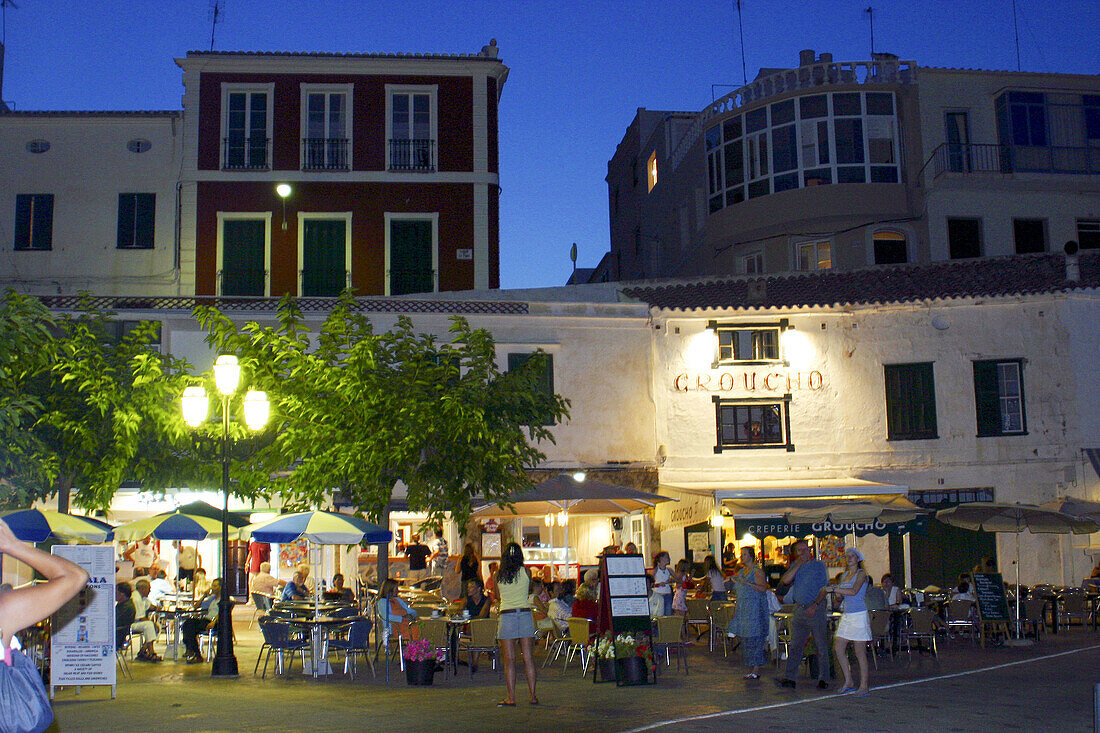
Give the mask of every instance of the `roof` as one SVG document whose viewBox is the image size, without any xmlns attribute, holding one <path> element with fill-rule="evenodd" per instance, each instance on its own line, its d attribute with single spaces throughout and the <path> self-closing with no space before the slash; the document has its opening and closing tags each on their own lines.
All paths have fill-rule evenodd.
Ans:
<svg viewBox="0 0 1100 733">
<path fill-rule="evenodd" d="M 274 313 L 278 308 L 281 298 L 247 297 L 189 296 L 106 296 L 57 295 L 37 297 L 47 308 L 63 310 L 90 309 L 109 311 L 143 310 L 173 310 L 190 311 L 199 306 L 212 305 L 226 312 Z M 504 314 L 525 314 L 529 311 L 527 302 L 505 301 L 490 302 L 470 300 L 457 301 L 362 297 L 355 299 L 355 311 L 370 313 Z M 335 298 L 300 297 L 295 299 L 296 306 L 304 313 L 329 313 L 337 302 Z"/>
<path fill-rule="evenodd" d="M 1067 282 L 1065 256 L 1061 254 L 1025 255 L 941 262 L 931 264 L 877 267 L 847 272 L 828 271 L 775 276 L 710 279 L 702 281 L 643 284 L 625 287 L 622 293 L 660 309 L 681 310 L 732 308 L 762 308 L 901 303 L 946 299 L 971 298 L 1064 292 L 1100 288 L 1100 252 L 1086 252 L 1079 256 L 1080 280 Z"/>
<path fill-rule="evenodd" d="M 138 117 L 177 117 L 183 115 L 181 110 L 149 110 L 145 111 L 137 110 L 25 110 L 21 111 L 10 110 L 0 112 L 0 117 Z"/>
<path fill-rule="evenodd" d="M 276 51 L 205 51 L 193 50 L 187 52 L 187 57 L 206 56 L 284 57 L 305 58 L 309 57 L 324 58 L 338 58 L 407 59 L 436 60 L 469 60 L 500 61 L 499 57 L 478 53 L 445 54 L 441 53 L 367 53 L 345 52 L 298 52 Z"/>
</svg>

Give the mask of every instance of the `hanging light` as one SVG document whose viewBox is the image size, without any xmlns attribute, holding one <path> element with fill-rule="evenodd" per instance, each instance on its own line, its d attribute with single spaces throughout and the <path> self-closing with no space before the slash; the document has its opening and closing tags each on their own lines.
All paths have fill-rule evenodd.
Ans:
<svg viewBox="0 0 1100 733">
<path fill-rule="evenodd" d="M 208 408 L 208 399 L 204 388 L 200 386 L 186 387 L 181 398 L 183 416 L 186 423 L 192 427 L 199 427 L 206 419 Z"/>
<path fill-rule="evenodd" d="M 549 527 L 553 527 L 555 523 L 555 516 L 552 512 L 548 512 L 544 518 L 544 524 Z"/>
<path fill-rule="evenodd" d="M 716 511 L 711 515 L 710 519 L 710 523 L 713 528 L 721 528 L 724 522 L 724 518 L 722 514 Z"/>
<path fill-rule="evenodd" d="M 219 355 L 216 360 L 213 368 L 216 386 L 221 394 L 227 396 L 232 395 L 236 390 L 240 381 L 240 368 L 237 357 L 233 355 Z"/>
<path fill-rule="evenodd" d="M 568 512 L 565 510 L 561 510 L 557 515 L 557 522 L 559 526 L 566 526 L 568 522 Z"/>
<path fill-rule="evenodd" d="M 253 432 L 262 429 L 268 421 L 270 408 L 266 393 L 262 391 L 250 390 L 245 396 L 243 403 L 244 421 Z"/>
<path fill-rule="evenodd" d="M 583 471 L 577 471 L 572 474 L 572 477 L 577 483 L 584 482 L 586 478 L 586 473 Z"/>
</svg>

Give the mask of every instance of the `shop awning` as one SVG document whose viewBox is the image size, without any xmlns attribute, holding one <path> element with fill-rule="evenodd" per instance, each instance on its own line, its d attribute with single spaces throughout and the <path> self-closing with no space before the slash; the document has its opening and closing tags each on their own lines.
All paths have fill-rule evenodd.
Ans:
<svg viewBox="0 0 1100 733">
<path fill-rule="evenodd" d="M 734 516 L 736 535 L 750 534 L 756 537 L 770 536 L 775 538 L 813 536 L 905 534 L 912 531 L 923 532 L 927 525 L 928 516 L 901 494 L 878 494 L 804 497 L 740 498 L 724 498 L 721 503 L 723 510 Z"/>
</svg>

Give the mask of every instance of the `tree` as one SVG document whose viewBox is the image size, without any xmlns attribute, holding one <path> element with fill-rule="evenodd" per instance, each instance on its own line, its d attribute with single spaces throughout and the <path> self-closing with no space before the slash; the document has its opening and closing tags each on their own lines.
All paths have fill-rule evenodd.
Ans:
<svg viewBox="0 0 1100 733">
<path fill-rule="evenodd" d="M 25 345 L 5 353 L 5 378 L 15 382 L 15 391 L 6 396 L 5 420 L 18 419 L 18 423 L 6 422 L 5 430 L 16 424 L 22 441 L 10 444 L 3 462 L 4 476 L 24 498 L 58 495 L 59 510 L 67 511 L 72 490 L 77 504 L 89 509 L 106 509 L 123 480 L 140 482 L 146 490 L 165 488 L 185 476 L 193 476 L 201 464 L 189 458 L 189 437 L 177 403 L 187 377 L 188 364 L 151 347 L 160 325 L 145 321 L 126 331 L 111 313 L 85 308 L 74 314 L 50 315 L 37 301 L 9 293 L 4 302 L 6 324 L 32 325 L 35 354 L 27 355 Z M 25 370 L 15 371 L 9 367 L 22 355 L 27 357 Z"/>
<path fill-rule="evenodd" d="M 194 313 L 215 348 L 238 356 L 253 388 L 267 391 L 279 424 L 277 437 L 253 460 L 251 478 L 239 475 L 243 485 L 256 491 L 264 481 L 290 503 L 319 507 L 337 489 L 370 518 L 381 518 L 397 480 L 407 485 L 409 508 L 427 513 L 429 521 L 441 521 L 446 512 L 463 524 L 477 495 L 492 502 L 504 501 L 530 483 L 524 472 L 545 458 L 537 444 L 554 438 L 549 426 L 568 415 L 566 399 L 539 391 L 539 379 L 545 363 L 539 355 L 513 371 L 501 372 L 496 365 L 494 340 L 488 330 L 471 328 L 465 318 L 452 318 L 447 341 L 415 331 L 412 321 L 402 316 L 391 331 L 376 333 L 349 293 L 343 294 L 313 340 L 293 298 L 280 301 L 277 326 L 265 327 L 251 321 L 240 327 L 213 306 L 198 307 Z"/>
</svg>

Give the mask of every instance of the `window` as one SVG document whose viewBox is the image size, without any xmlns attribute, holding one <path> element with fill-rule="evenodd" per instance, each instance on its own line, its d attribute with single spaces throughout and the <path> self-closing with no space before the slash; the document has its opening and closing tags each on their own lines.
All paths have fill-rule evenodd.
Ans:
<svg viewBox="0 0 1100 733">
<path fill-rule="evenodd" d="M 1013 223 L 1015 247 L 1016 254 L 1037 253 L 1046 252 L 1046 221 L 1041 219 L 1014 219 Z"/>
<path fill-rule="evenodd" d="M 438 214 L 392 214 L 386 213 L 386 277 L 387 295 L 434 292 L 437 288 L 438 252 Z"/>
<path fill-rule="evenodd" d="M 334 213 L 300 213 L 299 239 L 300 287 L 300 295 L 310 297 L 336 297 L 348 286 L 348 279 L 351 268 L 351 249 L 350 244 L 351 212 Z"/>
<path fill-rule="evenodd" d="M 1047 146 L 1045 95 L 1041 93 L 1023 92 L 1009 92 L 1007 103 L 1008 122 L 1011 130 L 1011 144 L 1021 146 Z"/>
<path fill-rule="evenodd" d="M 907 244 L 905 235 L 896 231 L 886 230 L 873 233 L 873 247 L 874 261 L 875 265 L 888 264 L 898 264 L 907 262 Z"/>
<path fill-rule="evenodd" d="M 786 322 L 775 325 L 742 324 L 738 325 L 722 325 L 712 321 L 707 325 L 716 331 L 718 339 L 718 364 L 779 361 L 780 357 L 779 346 L 779 335 Z"/>
<path fill-rule="evenodd" d="M 128 141 L 126 147 L 129 152 L 137 154 L 147 152 L 151 147 L 151 141 L 140 138 L 135 138 Z"/>
<path fill-rule="evenodd" d="M 323 86 L 303 86 L 302 105 L 303 114 L 302 127 L 304 134 L 302 141 L 301 162 L 302 170 L 320 170 L 345 171 L 350 169 L 351 131 L 351 85 L 327 85 Z"/>
<path fill-rule="evenodd" d="M 154 248 L 155 193 L 120 193 L 118 200 L 117 249 L 150 249 Z"/>
<path fill-rule="evenodd" d="M 714 397 L 717 439 L 714 453 L 734 449 L 771 448 L 782 447 L 790 451 L 795 450 L 790 438 L 789 408 L 790 398 L 789 393 L 780 400 L 731 400 Z"/>
<path fill-rule="evenodd" d="M 270 156 L 269 145 L 272 132 L 272 122 L 273 116 L 270 112 L 271 87 L 243 87 L 236 85 L 223 85 L 222 110 L 223 155 L 222 168 L 229 170 L 266 170 L 270 168 Z"/>
<path fill-rule="evenodd" d="M 42 139 L 34 139 L 26 143 L 25 148 L 27 151 L 33 154 L 42 154 L 48 152 L 51 146 L 49 141 Z"/>
<path fill-rule="evenodd" d="M 949 254 L 951 259 L 959 259 L 980 257 L 982 253 L 982 241 L 981 220 L 977 218 L 947 218 Z"/>
<path fill-rule="evenodd" d="M 553 356 L 544 352 L 508 353 L 507 358 L 509 372 L 519 369 L 529 361 L 537 354 L 542 359 L 543 369 L 539 375 L 535 390 L 537 398 L 547 400 L 551 399 L 554 394 L 554 379 Z M 532 424 L 537 421 L 533 413 L 525 420 L 523 424 Z M 553 420 L 540 422 L 544 425 L 554 425 Z M 540 410 L 539 406 L 533 406 L 532 412 Z"/>
<path fill-rule="evenodd" d="M 1082 99 L 1085 124 L 1086 141 L 1092 147 L 1100 146 L 1100 95 L 1084 95 Z"/>
<path fill-rule="evenodd" d="M 655 151 L 650 154 L 647 164 L 647 174 L 648 192 L 651 192 L 657 183 L 657 166 L 656 153 Z"/>
<path fill-rule="evenodd" d="M 944 113 L 947 165 L 948 170 L 952 172 L 969 172 L 971 168 L 971 157 L 968 112 L 962 111 Z"/>
<path fill-rule="evenodd" d="M 741 256 L 741 267 L 740 269 L 743 274 L 762 274 L 764 270 L 763 254 L 760 250 Z"/>
<path fill-rule="evenodd" d="M 831 269 L 831 244 L 829 240 L 824 241 L 806 242 L 796 244 L 796 254 L 799 270 L 806 271 Z"/>
<path fill-rule="evenodd" d="M 887 423 L 888 440 L 907 440 L 934 439 L 938 437 L 937 430 L 933 363 L 921 363 L 884 365 Z"/>
<path fill-rule="evenodd" d="M 1078 243 L 1081 249 L 1100 249 L 1100 220 L 1096 219 L 1076 219 Z"/>
<path fill-rule="evenodd" d="M 267 277 L 270 266 L 270 213 L 233 213 L 219 212 L 218 275 L 220 296 L 267 296 Z"/>
<path fill-rule="evenodd" d="M 52 250 L 52 218 L 54 198 L 53 194 L 16 194 L 16 213 L 14 250 Z"/>
<path fill-rule="evenodd" d="M 436 86 L 408 86 L 386 85 L 388 102 L 387 110 L 388 170 L 396 171 L 431 172 L 436 170 L 436 142 L 437 138 L 436 99 Z"/>
<path fill-rule="evenodd" d="M 1022 377 L 1022 362 L 1018 360 L 1003 361 L 974 361 L 974 387 L 978 437 L 1026 434 Z"/>
</svg>

